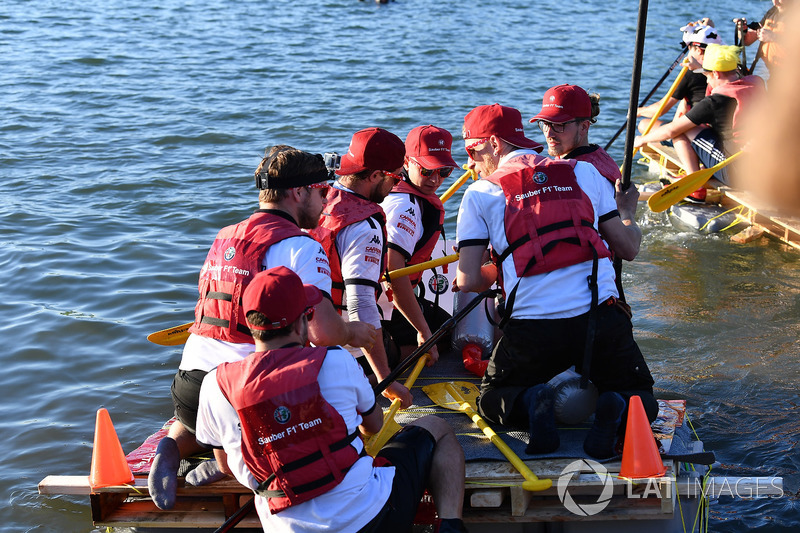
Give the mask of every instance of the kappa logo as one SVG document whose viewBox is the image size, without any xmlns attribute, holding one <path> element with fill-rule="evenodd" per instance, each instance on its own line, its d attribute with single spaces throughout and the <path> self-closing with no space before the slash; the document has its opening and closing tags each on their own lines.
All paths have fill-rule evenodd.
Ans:
<svg viewBox="0 0 800 533">
<path fill-rule="evenodd" d="M 549 177 L 545 174 L 541 172 L 536 172 L 533 177 L 532 179 L 536 184 L 541 185 L 547 182 Z"/>
<path fill-rule="evenodd" d="M 613 495 L 614 488 L 612 476 L 608 474 L 607 469 L 601 464 L 589 459 L 583 459 L 574 461 L 566 466 L 562 472 L 557 482 L 557 491 L 559 498 L 567 510 L 579 516 L 592 516 L 597 514 L 607 507 Z M 597 502 L 593 503 L 578 503 L 573 499 L 568 490 L 571 480 L 582 471 L 592 470 L 603 484 L 603 488 Z"/>
<path fill-rule="evenodd" d="M 413 208 L 414 207 L 409 207 L 405 212 L 405 213 L 409 213 L 412 216 L 416 216 L 415 212 Z"/>
<path fill-rule="evenodd" d="M 227 248 L 224 253 L 224 258 L 227 262 L 234 258 L 236 254 L 236 249 L 232 246 L 228 248 Z"/>
<path fill-rule="evenodd" d="M 275 409 L 274 414 L 274 418 L 278 423 L 285 424 L 291 419 L 291 412 L 286 406 L 280 406 Z"/>
<path fill-rule="evenodd" d="M 381 244 L 381 239 L 376 235 L 374 235 L 370 241 L 369 245 L 370 244 Z"/>
<path fill-rule="evenodd" d="M 445 143 L 443 139 L 439 139 L 438 143 L 440 146 L 444 146 Z"/>
</svg>

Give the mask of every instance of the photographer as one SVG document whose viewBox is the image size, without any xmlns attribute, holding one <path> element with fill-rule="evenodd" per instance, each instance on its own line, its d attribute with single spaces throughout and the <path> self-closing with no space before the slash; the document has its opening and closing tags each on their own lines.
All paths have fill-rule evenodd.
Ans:
<svg viewBox="0 0 800 533">
<path fill-rule="evenodd" d="M 784 58 L 783 50 L 780 41 L 785 30 L 784 22 L 787 6 L 791 5 L 791 0 L 772 0 L 773 7 L 769 9 L 759 23 L 751 22 L 749 25 L 746 18 L 737 18 L 732 20 L 737 26 L 737 32 L 741 33 L 743 46 L 748 46 L 759 40 L 759 49 L 757 59 L 762 58 L 771 76 L 774 68 L 779 66 Z"/>
</svg>

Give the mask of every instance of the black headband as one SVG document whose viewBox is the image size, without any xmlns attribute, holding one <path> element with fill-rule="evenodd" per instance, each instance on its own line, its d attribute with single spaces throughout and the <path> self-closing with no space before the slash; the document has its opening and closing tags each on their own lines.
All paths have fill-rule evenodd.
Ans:
<svg viewBox="0 0 800 533">
<path fill-rule="evenodd" d="M 331 180 L 331 173 L 324 167 L 317 171 L 310 173 L 277 178 L 269 176 L 269 167 L 272 161 L 282 151 L 279 151 L 267 158 L 261 166 L 261 172 L 256 172 L 255 177 L 256 185 L 258 189 L 288 189 L 296 187 L 300 187 Z M 321 154 L 315 154 L 319 161 L 325 163 Z"/>
</svg>

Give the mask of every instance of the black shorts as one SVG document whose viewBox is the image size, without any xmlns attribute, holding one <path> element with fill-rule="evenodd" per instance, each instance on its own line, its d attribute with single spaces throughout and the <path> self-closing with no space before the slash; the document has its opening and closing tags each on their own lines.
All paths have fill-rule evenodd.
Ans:
<svg viewBox="0 0 800 533">
<path fill-rule="evenodd" d="M 388 533 L 397 532 L 407 533 L 412 525 L 421 499 L 428 482 L 428 477 L 432 464 L 435 445 L 435 439 L 425 428 L 409 425 L 396 434 L 379 452 L 376 456 L 388 460 L 395 469 L 392 490 L 388 500 L 381 510 L 359 533 Z"/>
<path fill-rule="evenodd" d="M 200 370 L 192 370 L 190 371 L 178 370 L 174 378 L 171 388 L 171 393 L 176 417 L 187 430 L 194 434 L 195 430 L 199 403 L 200 388 L 203 380 L 207 372 Z"/>
</svg>

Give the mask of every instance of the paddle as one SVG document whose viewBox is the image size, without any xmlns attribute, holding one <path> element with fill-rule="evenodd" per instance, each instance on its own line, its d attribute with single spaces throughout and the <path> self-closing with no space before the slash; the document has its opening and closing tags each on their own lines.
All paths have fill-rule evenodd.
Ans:
<svg viewBox="0 0 800 533">
<path fill-rule="evenodd" d="M 670 66 L 662 76 L 656 83 L 651 90 L 641 101 L 638 107 L 643 107 L 655 93 L 670 74 L 679 63 L 685 54 L 687 49 L 684 43 L 684 47 Z M 614 142 L 625 129 L 628 123 L 626 118 L 626 120 L 623 124 L 607 143 L 603 149 L 607 151 L 611 147 Z"/>
<path fill-rule="evenodd" d="M 642 135 L 646 135 L 651 131 L 655 124 L 657 119 L 662 115 L 667 105 L 669 100 L 688 71 L 688 66 L 683 66 L 681 70 L 668 91 L 666 95 L 662 100 L 662 102 L 642 133 Z M 640 148 L 634 148 L 630 158 L 632 158 Z"/>
<path fill-rule="evenodd" d="M 489 289 L 480 293 L 462 309 L 443 323 L 438 330 L 405 359 L 399 363 L 389 375 L 375 387 L 377 397 L 386 387 L 394 381 L 416 362 L 417 359 L 429 351 L 432 346 L 437 342 L 461 320 L 467 316 L 483 299 L 500 293 L 499 289 Z"/>
<path fill-rule="evenodd" d="M 156 344 L 163 346 L 177 346 L 185 343 L 189 336 L 189 328 L 192 326 L 193 322 L 188 323 L 155 332 L 148 335 L 147 340 Z M 451 263 L 458 260 L 459 254 L 455 253 L 446 256 L 403 268 L 388 272 L 384 275 L 383 279 L 387 281 L 419 272 L 442 265 Z"/>
<path fill-rule="evenodd" d="M 638 16 L 633 69 L 628 109 L 626 140 L 624 152 L 625 155 L 621 172 L 621 190 L 627 190 L 630 186 L 630 177 L 633 158 L 632 154 L 636 124 L 635 125 L 639 87 L 641 79 L 641 73 L 647 18 L 648 0 L 640 0 Z M 613 264 L 620 301 L 625 302 L 625 297 L 622 282 L 622 261 L 620 257 L 615 257 Z"/>
<path fill-rule="evenodd" d="M 255 505 L 255 496 L 243 505 L 217 529 L 213 533 L 226 533 L 234 529 L 236 525 L 251 512 Z"/>
<path fill-rule="evenodd" d="M 374 457 L 392 436 L 400 430 L 401 426 L 395 421 L 394 416 L 399 409 L 401 403 L 400 399 L 396 398 L 392 401 L 389 409 L 384 413 L 383 424 L 379 432 L 370 436 L 365 443 L 365 448 L 368 454 Z M 405 388 L 411 389 L 414 383 L 429 359 L 429 355 L 426 353 L 420 358 L 404 383 Z"/>
<path fill-rule="evenodd" d="M 660 212 L 664 211 L 684 198 L 699 188 L 712 177 L 714 173 L 723 168 L 742 154 L 741 150 L 711 168 L 703 169 L 685 176 L 677 181 L 662 189 L 653 194 L 647 201 L 649 208 L 654 212 Z"/>
<path fill-rule="evenodd" d="M 445 202 L 466 182 L 469 177 L 472 177 L 473 180 L 477 180 L 477 177 L 473 170 L 468 168 L 466 164 L 461 167 L 467 171 L 457 180 L 439 197 L 441 202 Z"/>
<path fill-rule="evenodd" d="M 479 394 L 477 387 L 473 384 L 468 382 L 443 382 L 424 386 L 423 391 L 439 406 L 447 409 L 459 411 L 468 415 L 472 420 L 509 461 L 522 475 L 525 480 L 522 484 L 523 489 L 529 491 L 541 491 L 552 487 L 552 479 L 546 479 L 540 480 L 530 469 L 496 433 L 476 412 L 476 400 Z"/>
</svg>

